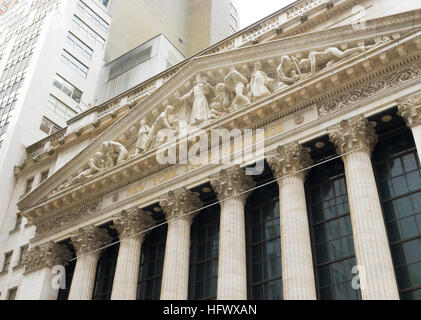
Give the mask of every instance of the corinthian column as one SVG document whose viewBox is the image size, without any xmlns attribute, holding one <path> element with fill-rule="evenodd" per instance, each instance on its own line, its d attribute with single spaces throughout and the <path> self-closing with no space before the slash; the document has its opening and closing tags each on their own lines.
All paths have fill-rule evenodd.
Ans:
<svg viewBox="0 0 421 320">
<path fill-rule="evenodd" d="M 344 163 L 355 249 L 357 263 L 359 267 L 360 287 L 363 299 L 369 300 L 374 299 L 384 300 L 389 299 L 399 299 L 399 297 L 392 260 L 379 198 L 371 162 L 371 153 L 377 141 L 373 124 L 361 116 L 350 120 L 344 121 L 329 134 L 331 141 L 336 145 L 338 154 L 341 154 Z"/>
<path fill-rule="evenodd" d="M 137 208 L 133 208 L 130 210 L 124 211 L 114 219 L 114 225 L 118 232 L 120 240 L 120 244 L 117 262 L 112 291 L 111 300 L 136 300 L 138 281 L 140 260 L 142 244 L 145 236 L 144 231 L 151 228 L 155 223 L 149 212 L 146 212 Z"/>
<path fill-rule="evenodd" d="M 421 95 L 417 95 L 415 96 L 398 100 L 398 115 L 403 117 L 406 122 L 408 127 L 411 128 L 415 143 L 417 148 L 419 159 L 421 159 Z"/>
<path fill-rule="evenodd" d="M 93 226 L 89 226 L 80 230 L 71 237 L 71 241 L 76 250 L 77 256 L 77 260 L 68 299 L 71 300 L 92 300 L 97 265 L 101 252 L 100 248 L 111 243 L 112 239 L 109 235 L 106 230 Z"/>
<path fill-rule="evenodd" d="M 168 223 L 168 228 L 161 288 L 161 300 L 186 300 L 188 297 L 189 260 L 190 254 L 190 232 L 191 224 L 195 215 L 189 213 L 202 207 L 202 203 L 197 193 L 192 192 L 184 188 L 168 193 L 167 197 L 160 201 L 160 205 L 165 212 Z"/>
<path fill-rule="evenodd" d="M 244 171 L 238 165 L 227 170 L 222 170 L 218 176 L 212 177 L 211 184 L 218 198 L 221 202 L 219 241 L 218 273 L 217 296 L 217 300 L 247 300 L 247 277 L 245 223 L 245 218 L 244 209 L 245 201 L 249 194 L 248 190 L 254 187 L 255 183 L 251 177 L 245 175 Z"/>
<path fill-rule="evenodd" d="M 306 168 L 312 163 L 308 149 L 304 148 L 297 143 L 292 143 L 285 146 L 278 147 L 276 153 L 268 158 L 267 161 L 273 172 L 275 177 L 278 181 L 279 189 L 280 215 L 280 227 L 281 241 L 283 294 L 285 300 L 316 300 L 316 294 L 313 263 L 308 220 L 304 185 L 305 177 L 307 172 Z"/>
<path fill-rule="evenodd" d="M 40 247 L 37 246 L 23 256 L 23 261 L 25 268 L 25 273 L 19 291 L 17 298 L 19 300 L 56 300 L 57 298 L 59 288 L 62 284 L 61 281 L 65 281 L 65 274 L 59 275 L 53 274 L 53 266 L 67 266 L 69 260 L 72 256 L 71 252 L 64 246 L 50 242 Z"/>
<path fill-rule="evenodd" d="M 149 229 L 155 224 L 149 212 L 146 212 L 137 208 L 133 208 L 127 211 L 125 210 L 114 219 L 114 226 L 117 230 L 120 240 L 120 247 L 118 251 L 117 265 L 115 271 L 113 286 L 113 290 L 111 294 L 111 300 L 136 300 L 137 288 L 139 273 L 140 257 L 142 249 L 142 244 L 146 234 L 144 231 Z"/>
</svg>

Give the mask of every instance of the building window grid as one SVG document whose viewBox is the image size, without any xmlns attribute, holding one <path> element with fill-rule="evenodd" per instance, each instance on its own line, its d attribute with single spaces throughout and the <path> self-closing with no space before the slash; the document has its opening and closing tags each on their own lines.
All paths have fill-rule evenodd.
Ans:
<svg viewBox="0 0 421 320">
<path fill-rule="evenodd" d="M 254 300 L 279 300 L 283 299 L 282 267 L 281 254 L 280 227 L 280 217 L 279 199 L 277 196 L 263 201 L 256 206 L 246 208 L 251 214 L 247 216 L 248 259 L 249 297 Z"/>
<path fill-rule="evenodd" d="M 10 266 L 11 261 L 13 253 L 12 251 L 5 253 L 4 257 L 4 261 L 3 265 L 2 272 L 7 272 Z"/>
<path fill-rule="evenodd" d="M 77 73 L 84 78 L 86 78 L 89 70 L 90 69 L 72 55 L 64 49 L 63 52 L 61 56 L 63 62 L 72 68 Z"/>
<path fill-rule="evenodd" d="M 25 245 L 20 248 L 20 253 L 19 260 L 17 266 L 19 266 L 23 264 L 23 258 L 26 252 L 28 252 L 28 245 Z"/>
<path fill-rule="evenodd" d="M 51 95 L 50 96 L 47 104 L 49 108 L 60 116 L 64 119 L 67 120 L 73 117 L 78 113 L 55 97 Z"/>
<path fill-rule="evenodd" d="M 139 272 L 139 279 L 137 296 L 137 300 L 160 300 L 162 276 L 165 253 L 167 226 L 165 225 L 153 230 L 150 235 L 146 238 L 142 248 L 141 262 Z"/>
<path fill-rule="evenodd" d="M 32 189 L 33 184 L 34 180 L 34 177 L 31 178 L 26 181 L 25 190 L 24 194 L 25 194 L 29 193 Z"/>
<path fill-rule="evenodd" d="M 72 19 L 72 23 L 76 30 L 82 32 L 95 43 L 99 44 L 103 49 L 105 45 L 105 39 L 103 38 L 92 29 L 78 17 L 75 14 Z"/>
<path fill-rule="evenodd" d="M 421 167 L 418 155 L 412 139 L 407 136 L 409 132 L 400 134 L 400 139 L 412 142 L 412 147 L 407 146 L 406 150 L 393 150 L 385 157 L 384 151 L 375 155 L 375 168 L 377 181 L 393 260 L 400 293 L 402 299 L 421 299 L 421 174 Z M 387 139 L 388 146 L 399 146 L 399 135 Z"/>
<path fill-rule="evenodd" d="M 190 299 L 199 300 L 215 300 L 217 295 L 218 263 L 219 237 L 219 224 L 220 210 L 219 206 L 214 206 L 207 209 L 203 210 L 196 219 L 193 225 L 192 241 L 193 243 L 191 254 L 190 277 L 190 288 L 189 293 Z"/>
<path fill-rule="evenodd" d="M 8 291 L 8 295 L 7 299 L 10 300 L 15 300 L 16 298 L 17 291 L 17 287 L 15 288 L 9 289 Z"/>
<path fill-rule="evenodd" d="M 69 44 L 84 56 L 90 60 L 91 59 L 93 54 L 93 50 L 82 41 L 73 34 L 70 31 L 67 35 L 66 39 Z"/>
<path fill-rule="evenodd" d="M 334 163 L 329 164 L 336 167 L 334 172 L 327 172 L 326 167 L 316 168 L 310 174 L 311 189 L 309 193 L 310 199 L 310 220 L 316 283 L 319 298 L 323 300 L 361 300 L 361 290 L 352 288 L 352 280 L 355 275 L 352 270 L 356 263 L 352 229 L 345 178 L 343 170 L 343 166 L 341 162 Z M 323 175 L 322 177 L 317 175 L 316 170 Z M 316 180 L 316 184 L 311 182 Z"/>
<path fill-rule="evenodd" d="M 69 82 L 59 75 L 57 73 L 56 76 L 53 82 L 53 85 L 60 90 L 77 102 L 80 103 L 81 101 L 82 95 L 82 91 L 78 89 Z"/>
<path fill-rule="evenodd" d="M 114 276 L 116 267 L 119 248 L 119 245 L 113 245 L 103 250 L 98 263 L 96 274 L 94 292 L 92 300 L 110 300 L 111 298 Z"/>
<path fill-rule="evenodd" d="M 105 32 L 108 32 L 109 26 L 109 24 L 98 15 L 82 1 L 78 0 L 77 5 L 77 9 L 87 17 L 97 26 L 102 30 Z"/>
<path fill-rule="evenodd" d="M 267 299 L 281 300 L 283 298 L 282 293 L 282 274 L 281 251 L 280 235 L 279 228 L 280 224 L 279 219 L 279 203 L 267 202 L 261 206 L 263 207 L 254 210 L 252 214 L 251 237 L 251 275 L 252 283 L 250 287 L 250 291 L 254 300 Z M 272 209 L 268 210 L 265 205 Z"/>
</svg>

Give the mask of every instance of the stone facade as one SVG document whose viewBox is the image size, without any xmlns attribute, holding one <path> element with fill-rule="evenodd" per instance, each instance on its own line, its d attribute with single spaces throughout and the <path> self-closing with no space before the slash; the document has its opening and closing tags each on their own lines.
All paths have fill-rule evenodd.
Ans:
<svg viewBox="0 0 421 320">
<path fill-rule="evenodd" d="M 21 212 L 37 230 L 28 255 L 37 253 L 43 245 L 71 240 L 77 259 L 68 299 L 92 299 L 97 266 L 111 242 L 110 230 L 115 229 L 120 240 L 110 299 L 136 299 L 141 257 L 149 259 L 142 247 L 160 225 L 167 225 L 159 298 L 164 300 L 188 299 L 194 285 L 190 265 L 194 225 L 209 206 L 219 204 L 218 260 L 215 281 L 217 299 L 244 300 L 254 295 L 250 291 L 248 211 L 254 192 L 270 182 L 259 182 L 259 175 L 249 175 L 251 167 L 264 161 L 265 174 L 271 175 L 272 190 L 278 189 L 276 197 L 279 218 L 280 264 L 276 266 L 281 273 L 283 298 L 291 300 L 314 300 L 321 297 L 319 277 L 315 270 L 317 263 L 309 202 L 308 175 L 328 160 L 316 158 L 328 145 L 332 146 L 330 157 L 338 158 L 343 165 L 356 262 L 366 270 L 360 279 L 361 299 L 399 299 L 402 293 L 398 287 L 375 174 L 371 160 L 372 154 L 380 138 L 376 132 L 392 120 L 385 116 L 375 122 L 370 119 L 396 108 L 394 119 L 404 119 L 418 148 L 421 142 L 419 119 L 421 13 L 419 9 L 367 21 L 364 33 L 348 25 L 318 31 L 312 34 L 302 34 L 309 22 L 321 26 L 326 16 L 350 11 L 355 1 L 305 1 L 274 23 L 272 16 L 267 19 L 268 34 L 255 35 L 244 32 L 242 40 L 253 39 L 253 45 L 236 47 L 233 51 L 222 47 L 211 54 L 200 56 L 185 63 L 146 95 L 141 97 L 133 90 L 117 103 L 110 103 L 113 113 L 105 113 L 81 129 L 78 135 L 72 133 L 62 137 L 60 142 L 51 141 L 52 151 L 16 170 L 17 176 L 38 166 L 39 161 L 48 162 L 64 149 L 90 139 L 89 143 L 59 170 L 19 202 Z M 282 39 L 293 20 L 301 25 L 292 38 Z M 53 264 L 27 264 L 29 274 Z M 261 129 L 262 135 L 255 134 L 237 141 L 250 129 Z M 256 151 L 250 158 L 244 150 L 251 145 Z M 25 276 L 22 284 L 33 282 L 35 278 Z M 211 140 L 216 131 L 220 135 L 217 140 Z M 315 13 L 303 20 L 306 12 Z M 191 157 L 201 150 L 201 157 Z M 28 298 L 23 291 L 18 298 Z M 258 148 L 264 140 L 264 151 Z M 280 25 L 283 18 L 285 32 Z M 408 31 L 408 18 L 412 27 Z"/>
</svg>

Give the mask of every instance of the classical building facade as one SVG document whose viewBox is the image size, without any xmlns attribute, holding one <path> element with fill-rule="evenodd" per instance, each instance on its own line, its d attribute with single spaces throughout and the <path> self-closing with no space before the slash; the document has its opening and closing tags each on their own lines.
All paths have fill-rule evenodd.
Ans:
<svg viewBox="0 0 421 320">
<path fill-rule="evenodd" d="M 47 166 L 54 173 L 22 197 L 15 208 L 28 224 L 26 229 L 35 232 L 28 249 L 22 256 L 25 276 L 6 294 L 19 299 L 235 299 L 285 299 L 289 300 L 340 299 L 421 299 L 421 183 L 419 154 L 421 149 L 421 8 L 416 0 L 398 6 L 395 1 L 315 0 L 298 1 L 255 25 L 236 34 L 113 99 L 73 118 L 65 129 L 31 146 L 26 161 L 15 168 L 18 194 L 24 190 L 27 179 L 39 176 Z M 356 23 L 355 16 L 363 8 L 364 19 Z"/>
</svg>

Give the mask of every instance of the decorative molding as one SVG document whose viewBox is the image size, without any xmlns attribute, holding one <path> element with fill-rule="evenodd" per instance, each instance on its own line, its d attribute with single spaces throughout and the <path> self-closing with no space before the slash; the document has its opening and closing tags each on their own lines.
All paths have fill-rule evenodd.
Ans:
<svg viewBox="0 0 421 320">
<path fill-rule="evenodd" d="M 421 121 L 421 95 L 418 95 L 410 97 L 397 100 L 398 106 L 398 115 L 403 117 L 409 127 L 411 127 L 415 125 L 418 125 Z"/>
<path fill-rule="evenodd" d="M 337 153 L 341 155 L 353 151 L 360 149 L 369 153 L 373 150 L 377 142 L 377 137 L 375 133 L 375 123 L 369 121 L 361 115 L 348 120 L 344 120 L 329 133 L 329 139 L 337 148 Z"/>
<path fill-rule="evenodd" d="M 117 231 L 121 240 L 125 238 L 140 234 L 139 236 L 143 238 L 145 235 L 144 231 L 149 229 L 155 225 L 155 220 L 151 217 L 150 212 L 146 212 L 136 207 L 128 210 L 124 210 L 118 215 L 113 219 L 114 227 Z"/>
<path fill-rule="evenodd" d="M 294 174 L 299 174 L 304 177 L 308 170 L 302 171 L 313 163 L 310 155 L 310 151 L 308 148 L 304 148 L 296 142 L 293 142 L 286 145 L 278 147 L 275 153 L 271 155 L 266 159 L 274 174 L 277 180 L 287 175 Z"/>
<path fill-rule="evenodd" d="M 170 191 L 165 198 L 161 199 L 159 203 L 165 214 L 167 220 L 169 224 L 175 219 L 185 219 L 191 223 L 194 217 L 199 212 L 191 213 L 191 212 L 195 211 L 202 207 L 203 204 L 199 197 L 198 193 L 191 191 L 184 187 L 174 191 Z"/>
<path fill-rule="evenodd" d="M 343 109 L 371 97 L 379 94 L 387 90 L 417 78 L 421 77 L 421 62 L 416 62 L 404 69 L 390 74 L 387 74 L 380 79 L 374 81 L 366 84 L 357 89 L 355 89 L 346 94 L 324 101 L 318 104 L 318 111 L 320 116 L 325 116 Z"/>
<path fill-rule="evenodd" d="M 97 200 L 93 202 L 79 208 L 51 218 L 46 221 L 43 221 L 39 224 L 35 224 L 36 228 L 36 237 L 47 232 L 52 231 L 71 223 L 75 221 L 91 215 L 95 213 L 99 209 L 102 204 L 102 200 Z"/>
<path fill-rule="evenodd" d="M 238 165 L 237 165 L 228 169 L 222 169 L 218 175 L 212 176 L 210 181 L 211 185 L 217 196 L 220 201 L 233 197 L 239 197 L 244 202 L 251 192 L 247 192 L 255 186 L 255 182 L 251 176 L 245 174 L 245 170 Z"/>
<path fill-rule="evenodd" d="M 84 228 L 80 228 L 77 233 L 73 234 L 71 237 L 71 243 L 75 248 L 78 256 L 88 254 L 97 250 L 104 246 L 109 245 L 112 241 L 112 239 L 105 229 L 100 228 L 92 225 Z"/>
<path fill-rule="evenodd" d="M 36 246 L 31 250 L 25 253 L 22 258 L 26 273 L 41 269 L 46 267 L 51 268 L 57 265 L 61 265 L 66 266 L 69 260 L 72 256 L 72 254 L 65 246 L 57 244 L 53 242 L 50 242 L 40 247 Z"/>
</svg>

